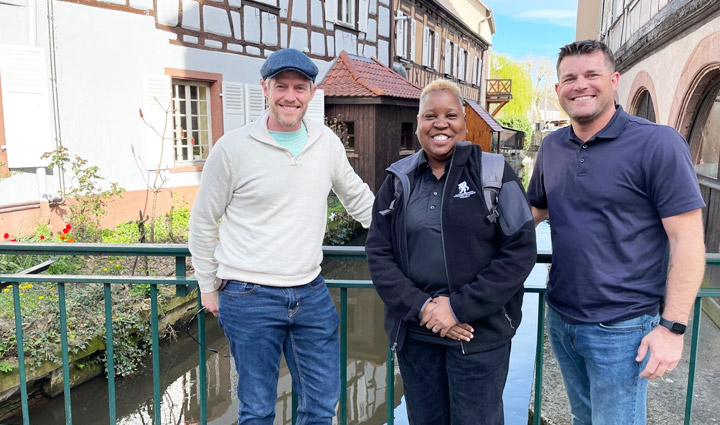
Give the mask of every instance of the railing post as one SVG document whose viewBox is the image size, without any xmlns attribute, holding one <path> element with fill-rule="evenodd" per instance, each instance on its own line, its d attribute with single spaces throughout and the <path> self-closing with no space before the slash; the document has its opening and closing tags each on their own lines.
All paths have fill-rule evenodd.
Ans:
<svg viewBox="0 0 720 425">
<path fill-rule="evenodd" d="M 105 314 L 106 340 L 106 357 L 108 385 L 109 418 L 111 425 L 116 425 L 115 379 L 114 355 L 113 342 L 112 309 L 112 301 L 111 284 L 105 283 L 104 288 Z"/>
<path fill-rule="evenodd" d="M 387 354 L 388 352 L 386 372 L 387 386 L 387 401 L 386 399 L 387 407 L 387 425 L 394 425 L 394 357 L 394 352 L 388 347 Z"/>
<path fill-rule="evenodd" d="M 64 407 L 65 411 L 65 421 L 66 425 L 71 425 L 72 423 L 71 401 L 70 384 L 69 361 L 67 327 L 66 300 L 65 287 L 65 283 L 59 283 L 58 286 L 59 306 L 61 338 L 62 364 L 63 382 Z"/>
<path fill-rule="evenodd" d="M 198 348 L 199 352 L 199 363 L 198 367 L 199 383 L 200 418 L 201 425 L 207 425 L 207 375 L 206 370 L 205 335 L 205 316 L 203 311 L 198 316 L 198 339 L 200 343 Z M 198 289 L 197 299 L 198 309 L 202 309 L 201 295 Z"/>
<path fill-rule="evenodd" d="M 186 277 L 186 257 L 182 256 L 176 256 L 175 259 L 175 272 L 177 277 Z M 176 296 L 181 297 L 185 297 L 188 293 L 188 285 L 176 285 Z"/>
<path fill-rule="evenodd" d="M 156 284 L 151 284 L 151 316 L 152 350 L 153 378 L 153 402 L 154 424 L 161 424 L 161 394 L 160 371 L 159 348 L 159 333 L 158 290 Z"/>
<path fill-rule="evenodd" d="M 690 425 L 692 421 L 692 409 L 694 389 L 695 373 L 696 369 L 699 333 L 701 321 L 702 305 L 702 298 L 698 297 L 697 296 L 694 307 L 692 331 L 690 352 L 689 359 L 688 384 L 686 395 L 686 401 L 684 423 L 686 425 Z"/>
<path fill-rule="evenodd" d="M 19 383 L 21 395 L 21 406 L 23 421 L 23 425 L 29 425 L 28 392 L 27 394 L 26 376 L 24 350 L 24 345 L 22 325 L 22 319 L 19 289 L 19 283 L 13 283 L 13 295 L 16 335 L 18 357 L 19 373 Z"/>
<path fill-rule="evenodd" d="M 543 369 L 544 341 L 544 333 L 545 305 L 544 298 L 542 293 L 538 293 L 538 308 L 537 329 L 536 340 L 535 377 L 534 388 L 533 425 L 541 425 L 541 420 L 542 389 Z"/>
<path fill-rule="evenodd" d="M 340 288 L 340 314 L 341 318 L 340 327 L 340 379 L 341 385 L 339 411 L 339 425 L 347 425 L 347 288 Z"/>
</svg>

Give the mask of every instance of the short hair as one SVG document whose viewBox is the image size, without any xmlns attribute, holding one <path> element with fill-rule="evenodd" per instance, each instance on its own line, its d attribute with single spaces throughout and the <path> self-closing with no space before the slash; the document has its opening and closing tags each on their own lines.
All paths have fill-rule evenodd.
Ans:
<svg viewBox="0 0 720 425">
<path fill-rule="evenodd" d="M 559 67 L 562 60 L 568 56 L 577 56 L 587 54 L 591 54 L 598 51 L 602 52 L 605 58 L 606 63 L 611 72 L 615 72 L 615 59 L 613 53 L 605 43 L 597 40 L 584 40 L 582 41 L 576 41 L 568 44 L 560 48 L 556 65 L 556 70 L 559 74 Z"/>
<path fill-rule="evenodd" d="M 438 79 L 431 82 L 424 87 L 421 93 L 419 101 L 419 110 L 421 110 L 429 95 L 430 94 L 437 91 L 446 90 L 455 95 L 458 101 L 461 108 L 462 109 L 464 102 L 464 100 L 461 94 L 460 89 L 457 84 L 451 81 L 442 79 Z"/>
</svg>

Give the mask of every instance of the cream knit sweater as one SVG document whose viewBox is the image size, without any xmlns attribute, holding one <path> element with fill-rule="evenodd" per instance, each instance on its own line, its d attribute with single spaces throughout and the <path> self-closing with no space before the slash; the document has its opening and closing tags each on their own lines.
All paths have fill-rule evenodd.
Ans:
<svg viewBox="0 0 720 425">
<path fill-rule="evenodd" d="M 307 143 L 297 158 L 271 138 L 267 128 L 268 110 L 260 119 L 239 129 L 228 132 L 213 147 L 205 164 L 197 197 L 191 213 L 189 244 L 195 273 L 202 293 L 215 291 L 215 278 L 246 281 L 263 285 L 287 287 L 308 283 L 319 274 L 322 257 L 322 242 L 326 226 L 327 197 L 331 189 L 335 192 L 349 213 L 366 228 L 370 225 L 374 196 L 367 185 L 357 176 L 347 160 L 344 147 L 336 135 L 327 127 L 311 120 L 304 120 L 308 133 Z"/>
</svg>

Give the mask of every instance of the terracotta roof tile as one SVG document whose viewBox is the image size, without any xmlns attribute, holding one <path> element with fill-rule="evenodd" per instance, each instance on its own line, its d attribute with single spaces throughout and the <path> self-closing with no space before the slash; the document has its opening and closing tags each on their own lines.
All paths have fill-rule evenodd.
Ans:
<svg viewBox="0 0 720 425">
<path fill-rule="evenodd" d="M 492 130 L 496 132 L 500 132 L 504 131 L 503 126 L 498 123 L 488 112 L 477 103 L 472 101 L 467 100 L 467 103 L 488 125 Z"/>
<path fill-rule="evenodd" d="M 414 99 L 420 99 L 421 88 L 413 84 L 374 58 L 370 59 L 349 54 L 343 50 L 318 87 L 324 90 L 325 97 L 376 97 L 383 96 Z"/>
</svg>

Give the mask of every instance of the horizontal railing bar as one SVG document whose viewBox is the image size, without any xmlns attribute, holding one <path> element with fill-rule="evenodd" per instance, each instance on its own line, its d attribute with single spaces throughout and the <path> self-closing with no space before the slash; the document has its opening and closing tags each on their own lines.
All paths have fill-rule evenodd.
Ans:
<svg viewBox="0 0 720 425">
<path fill-rule="evenodd" d="M 22 254 L 45 255 L 92 255 L 105 256 L 109 255 L 122 256 L 134 256 L 138 255 L 151 256 L 167 256 L 190 255 L 187 244 L 147 244 L 143 243 L 131 244 L 74 243 L 42 243 L 20 242 L 9 242 L 0 244 L 0 252 L 13 255 Z"/>
<path fill-rule="evenodd" d="M 52 259 L 45 261 L 41 263 L 19 272 L 16 274 L 37 274 L 41 273 L 45 271 L 54 263 L 59 259 L 53 257 Z M 0 281 L 0 290 L 5 287 L 10 285 L 10 282 L 6 282 Z"/>
<path fill-rule="evenodd" d="M 187 278 L 183 278 L 172 276 L 133 276 L 111 275 L 33 275 L 11 274 L 0 274 L 0 280 L 8 282 L 29 283 L 41 283 L 45 282 L 52 283 L 97 283 L 120 284 L 153 284 L 176 285 L 197 285 L 197 280 L 191 277 Z"/>
</svg>

